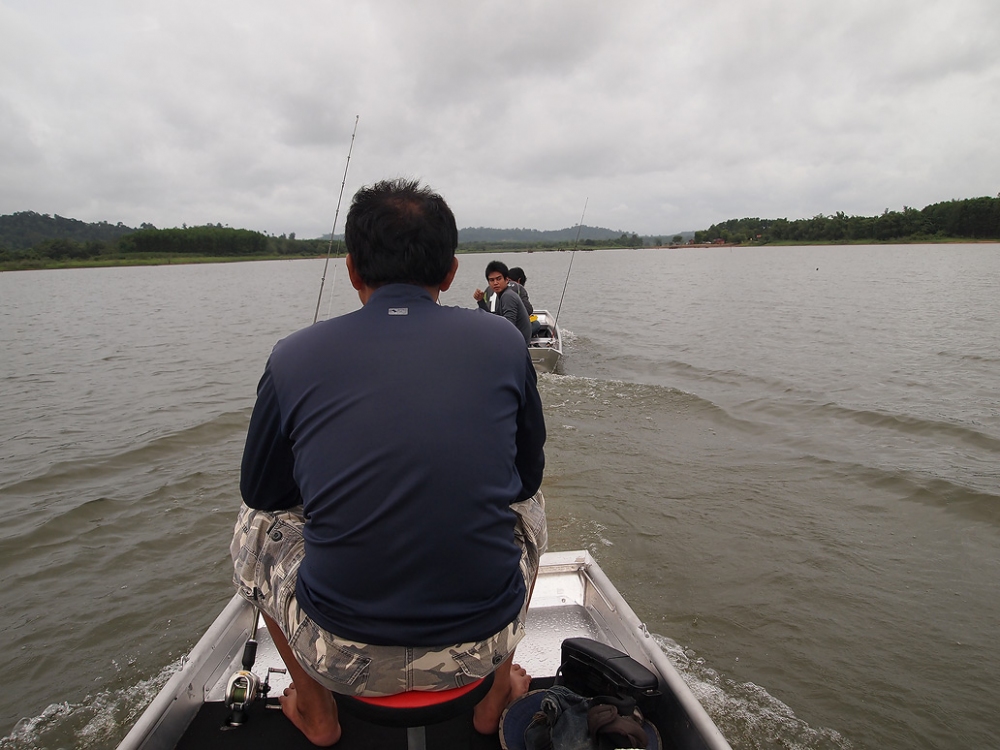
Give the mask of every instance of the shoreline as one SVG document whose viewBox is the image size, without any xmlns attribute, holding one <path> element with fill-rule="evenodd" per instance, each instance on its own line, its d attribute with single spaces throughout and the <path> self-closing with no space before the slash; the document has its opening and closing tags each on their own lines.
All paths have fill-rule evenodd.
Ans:
<svg viewBox="0 0 1000 750">
<path fill-rule="evenodd" d="M 47 261 L 43 262 L 13 261 L 0 264 L 0 273 L 23 271 L 141 266 L 184 265 L 313 259 L 325 260 L 327 255 L 299 254 L 283 254 L 285 255 L 237 256 L 178 256 L 81 260 L 58 262 Z M 819 246 L 838 247 L 905 245 L 1000 244 L 1000 240 L 947 238 L 915 241 L 849 242 L 820 242 L 786 241 L 762 243 L 699 243 L 662 245 L 639 248 L 618 247 L 556 248 L 540 248 L 522 247 L 518 248 L 458 249 L 456 255 L 495 253 L 571 252 L 580 251 L 634 249 L 648 249 L 653 250 L 678 249 L 741 248 L 751 249 L 766 247 L 815 247 Z M 328 256 L 332 258 L 344 257 L 343 253 L 336 253 Z"/>
</svg>

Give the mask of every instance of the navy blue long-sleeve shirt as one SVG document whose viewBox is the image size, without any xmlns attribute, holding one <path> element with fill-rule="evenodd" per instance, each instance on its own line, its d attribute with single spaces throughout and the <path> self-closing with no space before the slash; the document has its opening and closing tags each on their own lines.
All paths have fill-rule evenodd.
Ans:
<svg viewBox="0 0 1000 750">
<path fill-rule="evenodd" d="M 520 333 L 503 319 L 477 310 L 440 306 L 420 287 L 396 283 L 376 290 L 362 309 L 299 331 L 276 344 L 259 385 L 242 464 L 241 491 L 248 506 L 270 511 L 304 504 L 306 553 L 295 590 L 301 607 L 323 628 L 339 636 L 374 644 L 422 646 L 484 640 L 514 620 L 525 596 L 510 504 L 533 495 L 541 486 L 545 429 L 535 373 Z"/>
</svg>

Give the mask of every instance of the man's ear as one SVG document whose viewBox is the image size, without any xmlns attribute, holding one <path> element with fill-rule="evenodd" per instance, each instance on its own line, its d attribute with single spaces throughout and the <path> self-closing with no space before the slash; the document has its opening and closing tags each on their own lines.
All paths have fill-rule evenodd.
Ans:
<svg viewBox="0 0 1000 750">
<path fill-rule="evenodd" d="M 441 292 L 447 291 L 452 284 L 456 275 L 459 263 L 457 257 L 453 259 L 451 268 L 439 288 Z"/>
<path fill-rule="evenodd" d="M 364 283 L 357 274 L 354 264 L 352 256 L 349 254 L 346 255 L 346 265 L 352 285 L 356 290 L 360 291 L 364 285 Z"/>
<path fill-rule="evenodd" d="M 361 278 L 354 267 L 352 256 L 349 253 L 346 257 L 346 265 L 352 285 L 357 291 L 362 305 L 366 304 L 373 291 Z"/>
</svg>

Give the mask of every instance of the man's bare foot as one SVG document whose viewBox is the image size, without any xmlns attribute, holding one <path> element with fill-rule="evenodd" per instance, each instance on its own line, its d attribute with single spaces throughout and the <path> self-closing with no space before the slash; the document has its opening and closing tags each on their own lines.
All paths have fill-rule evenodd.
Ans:
<svg viewBox="0 0 1000 750">
<path fill-rule="evenodd" d="M 334 745 L 341 737 L 341 729 L 336 706 L 331 693 L 324 691 L 325 699 L 320 697 L 315 706 L 310 705 L 304 694 L 298 693 L 293 682 L 284 691 L 279 701 L 283 712 L 312 744 L 322 747 Z"/>
<path fill-rule="evenodd" d="M 495 676 L 494 686 L 474 709 L 473 724 L 477 732 L 486 735 L 497 733 L 499 729 L 500 719 L 503 712 L 512 702 L 526 694 L 529 689 L 531 678 L 519 664 L 511 664 L 508 675 L 504 677 L 499 674 Z"/>
</svg>

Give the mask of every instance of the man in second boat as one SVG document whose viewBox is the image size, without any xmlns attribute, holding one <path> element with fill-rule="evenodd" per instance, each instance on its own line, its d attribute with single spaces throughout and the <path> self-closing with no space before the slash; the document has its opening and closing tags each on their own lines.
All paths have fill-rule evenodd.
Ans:
<svg viewBox="0 0 1000 750">
<path fill-rule="evenodd" d="M 494 673 L 493 685 L 474 711 L 473 726 L 483 734 L 496 733 L 503 708 L 527 691 L 530 677 L 513 662 L 514 649 L 524 633 L 527 605 L 546 537 L 542 481 L 545 428 L 535 373 L 521 335 L 504 320 L 477 311 L 437 304 L 438 295 L 452 284 L 456 270 L 457 227 L 444 199 L 414 182 L 391 181 L 364 188 L 355 195 L 346 222 L 347 270 L 363 304 L 353 313 L 312 325 L 275 345 L 259 384 L 242 463 L 241 490 L 244 500 L 232 543 L 237 590 L 261 609 L 269 631 L 294 681 L 280 700 L 284 712 L 314 745 L 332 745 L 342 737 L 334 694 L 372 696 L 459 687 Z"/>
<path fill-rule="evenodd" d="M 526 344 L 530 343 L 532 332 L 530 313 L 520 295 L 521 289 L 519 285 L 510 283 L 508 267 L 502 261 L 494 260 L 487 264 L 485 273 L 489 288 L 486 292 L 477 288 L 472 296 L 481 309 L 505 317 L 521 332 Z"/>
</svg>

